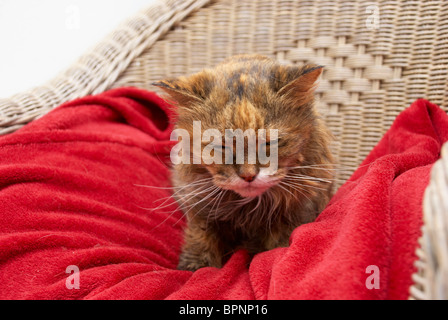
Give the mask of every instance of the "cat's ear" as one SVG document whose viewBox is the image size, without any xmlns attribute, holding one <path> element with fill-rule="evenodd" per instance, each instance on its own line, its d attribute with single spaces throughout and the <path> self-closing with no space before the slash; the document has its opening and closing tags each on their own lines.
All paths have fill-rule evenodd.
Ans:
<svg viewBox="0 0 448 320">
<path fill-rule="evenodd" d="M 210 83 L 210 78 L 202 73 L 186 77 L 171 78 L 159 81 L 151 84 L 158 87 L 159 87 L 165 91 L 169 96 L 177 102 L 179 106 L 185 107 L 189 107 L 193 104 L 203 102 L 209 93 Z"/>
<path fill-rule="evenodd" d="M 277 93 L 282 96 L 287 96 L 295 100 L 303 103 L 307 102 L 312 99 L 314 91 L 318 84 L 318 80 L 323 71 L 323 66 L 313 65 L 307 65 L 300 69 L 300 71 L 295 78 L 282 87 Z"/>
</svg>

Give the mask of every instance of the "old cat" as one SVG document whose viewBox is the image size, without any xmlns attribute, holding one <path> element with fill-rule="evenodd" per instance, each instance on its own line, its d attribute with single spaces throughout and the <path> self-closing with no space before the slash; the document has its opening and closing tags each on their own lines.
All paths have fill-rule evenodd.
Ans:
<svg viewBox="0 0 448 320">
<path fill-rule="evenodd" d="M 224 138 L 226 129 L 257 130 L 275 129 L 279 134 L 275 137 L 268 135 L 263 139 L 257 138 L 257 148 L 263 148 L 267 152 L 275 152 L 277 162 L 275 171 L 268 170 L 269 164 L 248 161 L 247 149 L 242 163 L 180 163 L 173 166 L 172 184 L 179 189 L 174 196 L 187 218 L 184 243 L 178 266 L 179 269 L 193 271 L 205 266 L 220 267 L 236 249 L 243 248 L 254 254 L 281 246 L 287 246 L 292 231 L 301 224 L 312 222 L 326 206 L 331 196 L 332 167 L 333 161 L 329 146 L 331 135 L 317 112 L 315 105 L 314 89 L 323 69 L 319 65 L 307 64 L 298 66 L 281 64 L 270 58 L 259 55 L 240 55 L 229 58 L 214 68 L 206 69 L 193 75 L 163 80 L 153 84 L 162 88 L 177 108 L 177 117 L 176 127 L 192 134 L 194 121 L 200 121 L 203 130 L 213 128 L 221 132 Z M 212 142 L 222 149 L 222 158 L 226 157 L 225 152 L 237 148 L 233 139 Z"/>
</svg>

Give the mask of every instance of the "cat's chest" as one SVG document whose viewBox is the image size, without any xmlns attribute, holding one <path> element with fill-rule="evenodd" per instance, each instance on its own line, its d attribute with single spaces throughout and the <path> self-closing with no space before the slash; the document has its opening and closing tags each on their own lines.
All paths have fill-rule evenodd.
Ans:
<svg viewBox="0 0 448 320">
<path fill-rule="evenodd" d="M 289 234 L 285 235 L 285 231 L 290 228 L 286 226 L 281 226 L 280 222 L 274 225 L 259 225 L 253 226 L 247 225 L 243 227 L 235 225 L 230 222 L 226 222 L 222 223 L 218 223 L 215 227 L 220 231 L 215 233 L 219 235 L 221 242 L 225 244 L 223 251 L 242 249 L 246 249 L 250 254 L 254 254 L 280 246 L 287 246 L 288 244 Z"/>
</svg>

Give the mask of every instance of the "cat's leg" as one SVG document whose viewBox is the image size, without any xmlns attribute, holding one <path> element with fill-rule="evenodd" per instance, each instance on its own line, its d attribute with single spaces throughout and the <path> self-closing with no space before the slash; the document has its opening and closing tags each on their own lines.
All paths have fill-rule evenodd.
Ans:
<svg viewBox="0 0 448 320">
<path fill-rule="evenodd" d="M 281 225 L 277 226 L 258 238 L 252 238 L 252 241 L 256 241 L 255 243 L 251 243 L 250 246 L 249 253 L 252 253 L 254 255 L 261 252 L 270 250 L 281 247 L 289 247 L 289 239 L 291 234 L 295 227 L 291 225 Z"/>
<path fill-rule="evenodd" d="M 212 230 L 206 231 L 198 222 L 190 221 L 185 233 L 184 241 L 185 240 L 179 260 L 178 269 L 181 270 L 187 270 L 194 271 L 200 268 L 209 266 L 214 267 L 221 267 L 222 262 L 222 254 L 219 243 L 219 239 L 216 233 Z"/>
</svg>

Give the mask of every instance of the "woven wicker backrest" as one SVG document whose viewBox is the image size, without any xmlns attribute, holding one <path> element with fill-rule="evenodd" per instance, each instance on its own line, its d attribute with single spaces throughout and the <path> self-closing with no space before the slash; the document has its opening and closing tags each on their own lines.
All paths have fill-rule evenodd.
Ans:
<svg viewBox="0 0 448 320">
<path fill-rule="evenodd" d="M 318 91 L 319 109 L 336 138 L 333 149 L 337 161 L 343 169 L 338 174 L 338 185 L 345 180 L 379 140 L 392 123 L 397 114 L 417 98 L 425 98 L 446 108 L 447 104 L 448 44 L 448 3 L 444 1 L 379 1 L 376 6 L 364 1 L 318 1 L 226 0 L 213 2 L 179 23 L 164 37 L 137 57 L 117 80 L 113 86 L 133 85 L 150 89 L 150 83 L 154 80 L 196 72 L 206 66 L 213 66 L 228 56 L 240 53 L 258 53 L 267 55 L 288 63 L 314 62 L 326 66 Z"/>
<path fill-rule="evenodd" d="M 196 72 L 203 68 L 215 65 L 228 56 L 241 53 L 258 53 L 270 56 L 287 63 L 314 62 L 326 66 L 318 91 L 319 109 L 335 137 L 332 150 L 341 169 L 337 175 L 338 186 L 346 180 L 390 126 L 396 115 L 417 98 L 425 98 L 447 109 L 448 39 L 448 3 L 444 1 L 380 1 L 376 4 L 363 1 L 222 0 L 218 1 L 188 1 L 170 0 L 152 7 L 129 20 L 68 70 L 46 85 L 6 100 L 0 100 L 0 133 L 10 132 L 59 104 L 74 97 L 100 92 L 112 87 L 135 86 L 156 90 L 151 84 L 154 80 Z"/>
<path fill-rule="evenodd" d="M 157 2 L 150 7 L 140 12 L 123 23 L 112 32 L 102 41 L 81 57 L 71 66 L 46 84 L 12 96 L 6 99 L 0 99 L 0 135 L 12 132 L 34 119 L 42 115 L 62 103 L 85 95 L 99 93 L 111 88 L 117 78 L 142 51 L 149 48 L 177 23 L 196 10 L 207 4 L 210 0 L 164 0 Z M 139 74 L 143 80 L 145 77 L 145 71 L 143 68 Z"/>
</svg>

